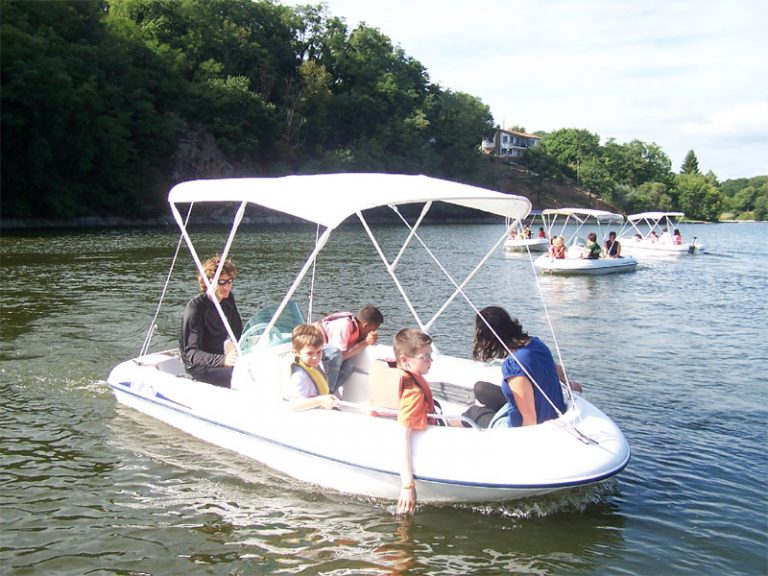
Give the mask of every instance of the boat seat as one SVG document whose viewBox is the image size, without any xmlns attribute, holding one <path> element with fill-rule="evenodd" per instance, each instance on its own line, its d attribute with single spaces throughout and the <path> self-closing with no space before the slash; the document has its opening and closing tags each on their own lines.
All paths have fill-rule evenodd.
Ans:
<svg viewBox="0 0 768 576">
<path fill-rule="evenodd" d="M 161 361 L 154 365 L 156 369 L 161 372 L 180 377 L 191 379 L 192 377 L 187 373 L 183 364 L 179 358 L 174 356 Z"/>
<path fill-rule="evenodd" d="M 355 366 L 349 378 L 339 389 L 342 399 L 346 402 L 357 404 L 368 404 L 369 396 L 369 376 L 368 371 L 365 371 Z"/>
<path fill-rule="evenodd" d="M 577 259 L 581 258 L 583 251 L 583 247 L 576 245 L 572 245 L 567 248 L 566 253 L 566 259 Z"/>
<path fill-rule="evenodd" d="M 369 402 L 372 407 L 398 411 L 400 404 L 400 381 L 402 373 L 396 366 L 395 360 L 391 359 L 376 359 L 371 362 L 369 377 Z"/>
<path fill-rule="evenodd" d="M 515 411 L 516 409 L 510 402 L 506 402 L 494 415 L 489 423 L 488 427 L 489 429 L 496 428 L 506 428 L 510 427 L 509 417 L 511 412 Z"/>
</svg>

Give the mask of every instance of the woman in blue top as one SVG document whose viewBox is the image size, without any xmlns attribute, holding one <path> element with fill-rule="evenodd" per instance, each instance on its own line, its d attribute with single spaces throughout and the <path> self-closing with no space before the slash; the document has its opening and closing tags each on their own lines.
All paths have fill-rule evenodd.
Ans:
<svg viewBox="0 0 768 576">
<path fill-rule="evenodd" d="M 549 348 L 539 339 L 528 335 L 517 320 L 512 318 L 502 307 L 490 306 L 481 310 L 475 321 L 475 336 L 473 346 L 473 359 L 481 361 L 503 358 L 502 371 L 503 380 L 501 386 L 479 381 L 475 386 L 475 397 L 484 406 L 473 406 L 464 414 L 482 426 L 487 426 L 494 413 L 508 405 L 508 426 L 526 426 L 544 422 L 558 417 L 566 409 L 560 379 L 566 380 L 560 368 L 555 362 Z M 579 385 L 574 382 L 571 387 L 579 391 Z"/>
</svg>

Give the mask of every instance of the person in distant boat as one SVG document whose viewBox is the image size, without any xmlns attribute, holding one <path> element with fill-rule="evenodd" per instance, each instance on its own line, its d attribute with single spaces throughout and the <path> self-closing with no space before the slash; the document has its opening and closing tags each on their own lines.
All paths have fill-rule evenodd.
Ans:
<svg viewBox="0 0 768 576">
<path fill-rule="evenodd" d="M 511 240 L 516 240 L 517 238 L 517 232 L 514 228 L 510 228 L 508 232 L 508 239 Z"/>
<path fill-rule="evenodd" d="M 659 241 L 659 238 L 656 232 L 655 231 L 651 231 L 648 238 L 649 238 L 650 242 L 655 244 L 656 243 Z"/>
<path fill-rule="evenodd" d="M 432 338 L 427 334 L 417 329 L 403 328 L 393 337 L 393 348 L 398 368 L 401 370 L 399 389 L 401 389 L 397 421 L 403 428 L 403 457 L 400 470 L 401 488 L 397 509 L 398 513 L 410 513 L 414 511 L 417 498 L 413 472 L 412 455 L 412 439 L 414 432 L 425 430 L 430 423 L 428 415 L 435 412 L 435 405 L 430 386 L 424 377 L 432 366 Z"/>
<path fill-rule="evenodd" d="M 538 230 L 538 238 L 546 238 L 547 236 L 545 231 L 543 227 L 539 227 Z"/>
<path fill-rule="evenodd" d="M 327 409 L 339 408 L 339 400 L 335 395 L 331 394 L 326 376 L 321 366 L 325 337 L 320 327 L 316 325 L 300 324 L 295 327 L 292 332 L 292 351 L 294 355 L 294 361 L 291 366 L 289 399 L 291 407 L 296 411 L 302 411 L 320 407 Z"/>
<path fill-rule="evenodd" d="M 562 236 L 556 236 L 553 241 L 549 249 L 550 257 L 554 259 L 566 259 L 566 252 L 564 240 Z"/>
<path fill-rule="evenodd" d="M 610 258 L 621 258 L 621 246 L 620 242 L 616 238 L 616 232 L 612 231 L 608 234 L 608 238 L 605 243 L 605 249 L 606 255 Z"/>
<path fill-rule="evenodd" d="M 643 239 L 642 235 L 639 233 L 635 233 L 633 237 L 633 240 L 636 242 L 641 242 Z"/>
<path fill-rule="evenodd" d="M 329 386 L 332 393 L 336 391 L 350 376 L 354 367 L 352 359 L 370 345 L 376 344 L 378 336 L 377 330 L 383 322 L 383 316 L 379 309 L 372 305 L 366 305 L 355 314 L 348 312 L 338 312 L 322 318 L 318 324 L 324 333 L 326 340 L 322 361 L 325 368 Z"/>
<path fill-rule="evenodd" d="M 237 267 L 229 260 L 222 262 L 218 255 L 204 262 L 203 268 L 208 281 L 212 281 L 220 265 L 221 269 L 213 294 L 208 293 L 206 284 L 202 276 L 198 274 L 200 294 L 187 303 L 183 312 L 179 338 L 180 352 L 186 370 L 194 379 L 222 387 L 230 387 L 233 367 L 237 358 L 237 353 L 213 300 L 215 298 L 221 307 L 234 336 L 239 339 L 242 333 L 242 321 L 238 311 L 232 291 L 234 279 L 237 275 Z"/>
<path fill-rule="evenodd" d="M 672 237 L 672 240 L 673 244 L 677 245 L 681 245 L 682 243 L 682 237 L 680 232 L 679 229 L 674 229 Z"/>
<path fill-rule="evenodd" d="M 587 241 L 583 257 L 589 259 L 596 259 L 600 257 L 601 253 L 601 248 L 597 241 L 597 236 L 595 232 L 590 232 L 587 237 Z"/>
<path fill-rule="evenodd" d="M 532 237 L 532 232 L 529 226 L 527 224 L 524 228 L 524 229 L 522 234 L 524 239 L 531 239 Z"/>
<path fill-rule="evenodd" d="M 672 238 L 667 228 L 663 228 L 662 234 L 659 240 L 660 243 L 665 244 L 671 244 L 672 242 Z"/>
<path fill-rule="evenodd" d="M 475 333 L 472 353 L 474 360 L 483 362 L 495 359 L 503 359 L 501 385 L 480 381 L 475 384 L 474 391 L 477 403 L 462 414 L 485 429 L 496 416 L 497 425 L 503 427 L 514 427 L 534 425 L 556 418 L 566 409 L 561 382 L 567 381 L 562 368 L 556 364 L 548 347 L 539 338 L 529 336 L 523 329 L 519 321 L 510 317 L 507 311 L 498 306 L 490 306 L 481 310 L 475 319 Z M 569 384 L 574 391 L 581 391 L 581 386 L 572 380 Z"/>
</svg>

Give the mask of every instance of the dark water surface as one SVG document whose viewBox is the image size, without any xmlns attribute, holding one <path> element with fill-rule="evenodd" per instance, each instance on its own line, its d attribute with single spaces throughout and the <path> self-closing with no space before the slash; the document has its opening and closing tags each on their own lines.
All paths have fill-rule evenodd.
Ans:
<svg viewBox="0 0 768 576">
<path fill-rule="evenodd" d="M 4 234 L 1 241 L 0 442 L 0 574 L 330 574 L 335 575 L 434 574 L 768 574 L 768 327 L 767 224 L 720 224 L 687 227 L 706 245 L 710 254 L 644 265 L 634 274 L 599 277 L 543 277 L 539 285 L 556 334 L 551 336 L 529 261 L 499 251 L 467 290 L 478 305 L 502 304 L 519 317 L 528 331 L 561 348 L 570 376 L 584 384 L 586 397 L 610 415 L 623 430 L 633 450 L 633 461 L 619 477 L 598 487 L 552 497 L 500 505 L 446 507 L 422 506 L 411 520 L 394 516 L 392 503 L 323 492 L 193 438 L 119 405 L 101 383 L 113 365 L 138 353 L 153 316 L 178 237 L 168 229 Z M 387 341 L 398 328 L 413 323 L 369 245 L 354 243 L 358 229 L 341 231 L 318 263 L 314 314 L 376 302 L 386 315 L 381 337 Z M 279 295 L 297 272 L 314 238 L 314 230 L 278 229 L 243 231 L 232 253 L 241 271 L 234 290 L 244 318 Z M 501 225 L 431 226 L 423 230 L 452 273 L 480 258 L 475 248 L 502 234 Z M 196 289 L 191 259 L 183 249 L 159 316 L 153 350 L 175 346 L 180 310 Z M 457 300 L 432 331 L 441 350 L 469 356 L 473 311 Z M 419 256 L 407 257 L 400 267 L 408 287 L 418 286 L 422 295 L 413 302 L 419 311 L 432 311 L 451 290 L 426 276 L 429 265 Z M 204 257 L 221 248 L 220 230 L 199 231 Z M 384 229 L 385 250 L 392 256 L 402 231 Z"/>
</svg>

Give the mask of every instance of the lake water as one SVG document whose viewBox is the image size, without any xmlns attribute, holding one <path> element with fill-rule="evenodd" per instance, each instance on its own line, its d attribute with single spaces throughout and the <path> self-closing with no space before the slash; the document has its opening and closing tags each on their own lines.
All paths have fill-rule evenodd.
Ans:
<svg viewBox="0 0 768 576">
<path fill-rule="evenodd" d="M 624 431 L 634 454 L 624 473 L 597 487 L 535 500 L 480 506 L 421 506 L 412 519 L 394 516 L 392 503 L 325 492 L 283 476 L 245 458 L 213 447 L 119 405 L 101 382 L 114 364 L 137 354 L 153 316 L 178 237 L 169 229 L 4 233 L 0 244 L 2 260 L 0 474 L 1 529 L 0 566 L 2 574 L 158 574 L 493 575 L 768 574 L 768 388 L 767 369 L 768 224 L 689 225 L 685 232 L 704 242 L 710 254 L 641 266 L 636 273 L 598 277 L 542 277 L 538 289 L 528 260 L 498 252 L 466 290 L 478 305 L 501 304 L 521 319 L 526 330 L 561 348 L 570 376 L 584 384 L 586 397 L 611 416 Z M 377 257 L 368 245 L 354 243 L 357 229 L 341 231 L 318 264 L 315 314 L 375 302 L 384 311 L 383 340 L 412 321 L 386 275 L 374 268 Z M 266 231 L 244 230 L 232 253 L 241 271 L 234 289 L 244 318 L 272 299 L 296 273 L 314 237 L 313 231 L 274 227 Z M 479 259 L 475 247 L 501 235 L 501 225 L 445 225 L 423 229 L 451 271 Z M 159 316 L 153 350 L 175 346 L 180 310 L 196 289 L 192 261 L 183 249 Z M 472 310 L 457 300 L 432 331 L 442 351 L 469 356 L 472 336 Z M 419 286 L 418 311 L 431 311 L 449 290 L 425 278 L 425 263 L 416 257 L 405 261 L 406 286 Z M 220 231 L 210 229 L 198 233 L 205 257 L 221 247 Z M 400 231 L 383 229 L 385 249 L 391 251 Z M 546 302 L 556 335 L 549 333 L 541 299 Z"/>
</svg>

